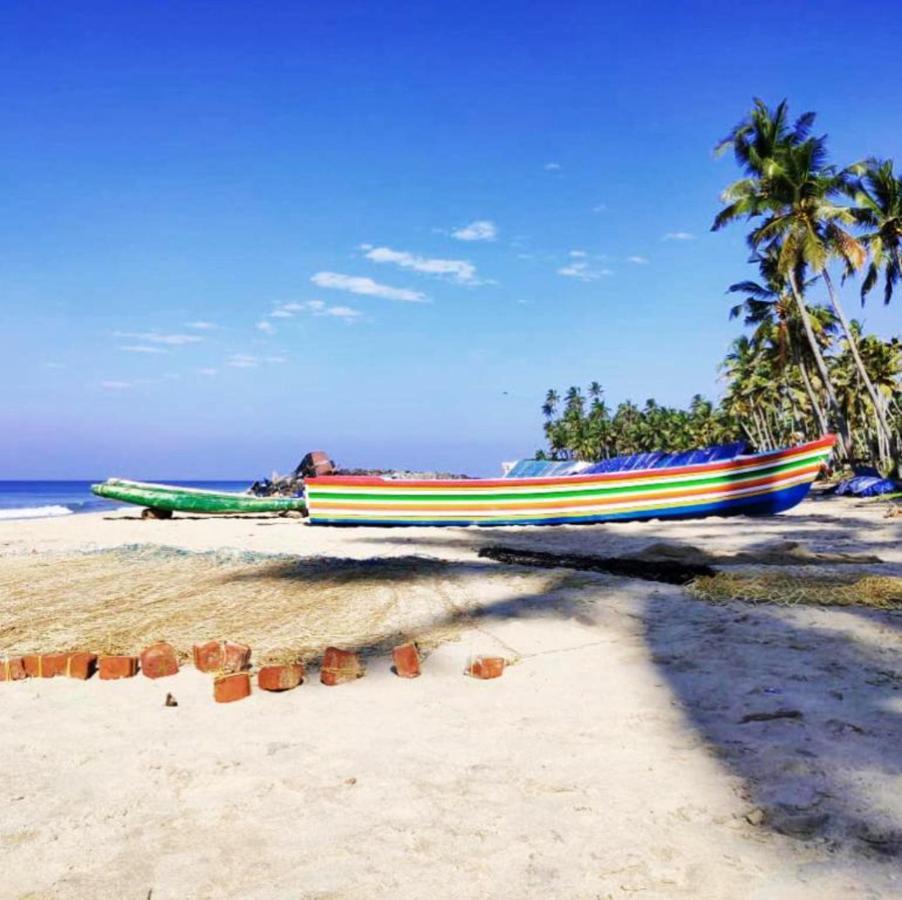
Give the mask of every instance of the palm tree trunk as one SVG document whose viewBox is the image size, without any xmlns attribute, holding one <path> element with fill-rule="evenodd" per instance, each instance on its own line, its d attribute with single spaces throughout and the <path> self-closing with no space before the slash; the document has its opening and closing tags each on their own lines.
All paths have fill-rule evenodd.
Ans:
<svg viewBox="0 0 902 900">
<path fill-rule="evenodd" d="M 829 273 L 825 267 L 822 273 L 827 288 L 831 303 L 843 330 L 861 379 L 872 401 L 877 427 L 878 447 L 888 449 L 890 437 L 890 430 L 883 411 L 881 400 L 867 372 L 859 353 L 856 341 L 834 289 Z M 882 461 L 887 461 L 885 456 Z"/>
<path fill-rule="evenodd" d="M 806 305 L 799 289 L 794 271 L 789 271 L 789 281 L 792 293 L 797 305 L 802 323 L 832 411 L 835 418 L 840 435 L 840 444 L 844 455 L 850 462 L 852 458 L 852 449 L 851 436 L 848 424 L 838 401 L 827 369 L 825 360 L 815 337 Z"/>
<path fill-rule="evenodd" d="M 798 348 L 794 348 L 795 361 L 798 366 L 805 391 L 808 397 L 814 415 L 816 419 L 820 436 L 828 433 L 829 429 L 825 415 L 821 407 L 802 356 Z"/>
</svg>

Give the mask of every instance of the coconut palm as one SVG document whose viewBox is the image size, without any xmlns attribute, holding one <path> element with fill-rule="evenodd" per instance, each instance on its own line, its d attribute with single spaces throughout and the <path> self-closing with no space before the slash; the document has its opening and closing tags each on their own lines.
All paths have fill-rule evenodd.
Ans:
<svg viewBox="0 0 902 900">
<path fill-rule="evenodd" d="M 742 302 L 732 307 L 730 313 L 731 320 L 744 313 L 744 324 L 757 327 L 752 340 L 759 345 L 767 339 L 773 343 L 776 354 L 776 368 L 785 373 L 790 357 L 797 369 L 821 435 L 829 431 L 827 420 L 813 384 L 810 369 L 813 362 L 810 349 L 805 347 L 805 336 L 787 280 L 779 270 L 779 257 L 777 253 L 755 253 L 749 261 L 757 263 L 763 284 L 749 279 L 732 285 L 727 289 L 731 293 L 742 293 L 746 295 Z M 817 318 L 809 315 L 809 323 L 819 348 L 823 350 L 829 343 Z M 806 290 L 813 282 L 809 281 L 801 287 Z"/>
<path fill-rule="evenodd" d="M 877 284 L 882 273 L 884 280 L 884 303 L 888 304 L 891 300 L 895 286 L 902 278 L 902 177 L 897 178 L 894 173 L 892 160 L 882 161 L 873 158 L 851 168 L 859 177 L 854 195 L 856 207 L 853 211 L 856 219 L 867 231 L 860 239 L 869 252 L 870 257 L 861 286 L 861 301 L 863 306 L 867 296 Z"/>
<path fill-rule="evenodd" d="M 866 260 L 866 249 L 847 229 L 857 221 L 851 209 L 835 201 L 851 193 L 850 173 L 828 165 L 825 138 L 807 136 L 814 118 L 809 112 L 790 130 L 780 124 L 787 114 L 783 103 L 773 113 L 765 112 L 758 100 L 748 120 L 735 128 L 732 144 L 737 159 L 747 176 L 728 187 L 723 196 L 726 206 L 714 220 L 715 230 L 741 216 L 760 219 L 747 238 L 752 248 L 777 254 L 779 272 L 787 278 L 847 451 L 851 451 L 851 435 L 822 354 L 816 346 L 801 288 L 806 270 L 821 276 L 857 367 L 861 381 L 871 397 L 883 455 L 888 455 L 890 432 L 879 399 L 858 352 L 856 342 L 833 285 L 828 266 L 832 260 L 839 260 L 847 272 L 859 270 Z M 746 136 L 764 128 L 769 157 L 749 155 L 747 148 L 756 144 Z M 770 139 L 774 133 L 784 134 L 784 139 Z"/>
</svg>

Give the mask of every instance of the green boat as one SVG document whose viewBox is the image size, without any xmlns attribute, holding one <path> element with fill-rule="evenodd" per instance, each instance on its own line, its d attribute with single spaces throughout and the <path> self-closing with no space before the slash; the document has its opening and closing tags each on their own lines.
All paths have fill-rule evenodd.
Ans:
<svg viewBox="0 0 902 900">
<path fill-rule="evenodd" d="M 257 513 L 292 511 L 306 512 L 305 500 L 301 497 L 269 496 L 257 496 L 250 494 L 198 489 L 189 487 L 142 482 L 119 479 L 108 479 L 104 483 L 92 485 L 91 490 L 97 496 L 145 507 L 145 517 L 170 518 L 173 512 L 188 512 L 212 514 Z"/>
</svg>

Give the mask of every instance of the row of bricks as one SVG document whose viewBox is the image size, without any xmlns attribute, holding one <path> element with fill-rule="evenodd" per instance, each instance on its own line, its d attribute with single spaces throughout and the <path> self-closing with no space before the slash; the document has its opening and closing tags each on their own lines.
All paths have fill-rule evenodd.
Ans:
<svg viewBox="0 0 902 900">
<path fill-rule="evenodd" d="M 138 656 L 93 654 L 84 652 L 36 655 L 5 659 L 0 665 L 0 681 L 12 681 L 31 677 L 47 678 L 59 675 L 85 680 L 97 671 L 101 679 L 109 680 L 132 677 L 140 670 L 145 676 L 153 679 L 174 675 L 180 669 L 175 649 L 167 643 L 157 643 L 149 647 Z M 193 647 L 194 664 L 199 671 L 214 673 L 214 698 L 219 702 L 229 702 L 250 696 L 250 678 L 245 669 L 249 668 L 251 651 L 246 645 L 212 641 Z M 320 677 L 321 683 L 331 686 L 355 680 L 365 673 L 358 654 L 330 646 L 324 652 Z M 257 673 L 258 687 L 268 691 L 282 691 L 295 688 L 302 683 L 305 673 L 301 663 L 262 666 Z M 420 657 L 415 643 L 406 643 L 392 650 L 394 672 L 400 677 L 414 678 L 420 675 Z M 482 679 L 496 678 L 502 674 L 506 661 L 499 657 L 476 657 L 468 664 L 467 675 Z"/>
</svg>

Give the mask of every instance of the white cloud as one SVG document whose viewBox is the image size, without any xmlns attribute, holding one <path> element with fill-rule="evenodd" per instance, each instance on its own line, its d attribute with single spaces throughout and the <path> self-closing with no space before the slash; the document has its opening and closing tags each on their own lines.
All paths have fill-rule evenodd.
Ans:
<svg viewBox="0 0 902 900">
<path fill-rule="evenodd" d="M 691 233 L 683 231 L 678 231 L 676 232 L 669 232 L 663 236 L 663 241 L 687 241 L 695 239 L 695 235 Z"/>
<path fill-rule="evenodd" d="M 576 249 L 569 251 L 569 256 L 573 258 L 584 258 L 588 255 L 585 251 Z"/>
<path fill-rule="evenodd" d="M 586 261 L 577 261 L 560 268 L 556 271 L 559 275 L 576 279 L 581 281 L 588 282 L 598 280 L 599 278 L 613 274 L 612 270 L 606 268 L 597 270 L 590 267 L 590 264 Z"/>
<path fill-rule="evenodd" d="M 464 241 L 493 241 L 497 236 L 498 230 L 496 224 L 489 220 L 475 220 L 467 225 L 452 231 L 452 237 Z"/>
<path fill-rule="evenodd" d="M 117 348 L 120 350 L 129 352 L 149 354 L 166 354 L 170 351 L 158 346 L 136 345 L 124 345 Z"/>
<path fill-rule="evenodd" d="M 323 316 L 339 318 L 349 322 L 358 319 L 363 316 L 362 311 L 343 305 L 330 306 L 322 300 L 311 300 L 304 303 L 297 303 L 285 304 L 292 309 L 289 315 L 294 315 L 295 312 L 308 314 L 319 317 Z"/>
<path fill-rule="evenodd" d="M 282 364 L 287 362 L 287 358 L 283 356 L 270 356 L 265 358 L 265 362 L 273 364 Z"/>
<path fill-rule="evenodd" d="M 274 334 L 275 330 L 274 326 L 269 322 L 265 320 L 262 320 L 256 323 L 256 329 L 266 334 Z"/>
<path fill-rule="evenodd" d="M 634 255 L 626 258 L 626 261 L 634 264 L 641 265 L 645 265 L 649 264 L 649 260 L 645 257 L 638 255 Z"/>
<path fill-rule="evenodd" d="M 293 318 L 293 313 L 287 309 L 280 307 L 274 310 L 269 314 L 271 318 Z"/>
<path fill-rule="evenodd" d="M 131 388 L 132 384 L 131 382 L 116 380 L 106 380 L 101 382 L 101 387 L 110 390 L 125 390 Z"/>
<path fill-rule="evenodd" d="M 257 367 L 258 361 L 256 357 L 245 354 L 233 354 L 228 360 L 227 365 L 236 368 L 252 368 Z"/>
<path fill-rule="evenodd" d="M 65 364 L 57 362 L 52 361 L 44 362 L 44 367 L 48 369 L 62 369 L 66 367 Z"/>
<path fill-rule="evenodd" d="M 217 375 L 219 371 L 217 368 L 206 367 L 198 369 L 198 373 L 205 376 L 211 377 Z"/>
<path fill-rule="evenodd" d="M 194 322 L 186 323 L 186 326 L 193 329 L 206 331 L 213 330 L 217 330 L 221 327 L 214 323 L 206 321 L 196 321 Z"/>
<path fill-rule="evenodd" d="M 156 332 L 114 332 L 114 337 L 121 338 L 132 339 L 154 344 L 158 344 L 174 346 L 200 342 L 204 339 L 196 335 L 176 334 L 164 334 Z"/>
<path fill-rule="evenodd" d="M 562 168 L 560 164 L 556 162 L 549 162 L 544 165 L 544 169 L 547 171 L 556 171 Z"/>
<path fill-rule="evenodd" d="M 387 263 L 422 273 L 449 277 L 456 282 L 464 284 L 478 284 L 482 282 L 476 277 L 475 265 L 465 260 L 460 260 L 422 257 L 406 251 L 398 251 L 385 247 L 375 247 L 365 244 L 360 247 L 365 250 L 365 257 L 371 261 L 382 264 Z"/>
<path fill-rule="evenodd" d="M 421 292 L 403 288 L 397 288 L 381 284 L 367 277 L 353 276 L 331 272 L 318 272 L 311 277 L 311 281 L 318 286 L 331 289 L 342 290 L 357 294 L 380 297 L 386 299 L 410 302 L 427 302 L 427 296 Z"/>
</svg>

